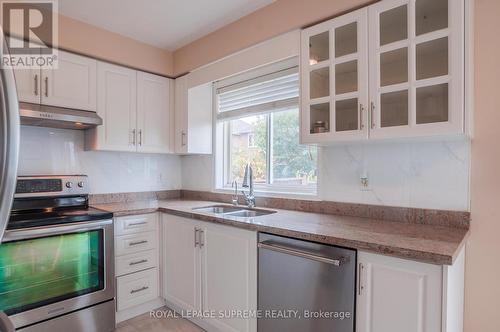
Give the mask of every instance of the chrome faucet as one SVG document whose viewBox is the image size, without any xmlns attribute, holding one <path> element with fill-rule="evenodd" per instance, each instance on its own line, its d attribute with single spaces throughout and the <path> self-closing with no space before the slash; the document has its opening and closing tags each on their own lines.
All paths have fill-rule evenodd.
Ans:
<svg viewBox="0 0 500 332">
<path fill-rule="evenodd" d="M 236 206 L 238 205 L 238 194 L 239 196 L 238 189 L 238 184 L 236 180 L 235 179 L 232 183 L 232 187 L 234 188 L 234 193 L 231 200 L 232 204 Z"/>
<path fill-rule="evenodd" d="M 251 208 L 255 207 L 256 203 L 253 186 L 253 170 L 250 164 L 245 165 L 245 171 L 242 186 L 242 188 L 249 188 L 249 190 L 248 195 L 245 191 L 241 191 L 244 196 L 245 201 L 248 207 Z"/>
</svg>

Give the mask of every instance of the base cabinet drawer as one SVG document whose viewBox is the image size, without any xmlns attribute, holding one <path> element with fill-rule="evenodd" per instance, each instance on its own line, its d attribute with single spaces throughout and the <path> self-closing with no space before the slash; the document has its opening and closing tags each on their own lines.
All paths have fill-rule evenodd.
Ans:
<svg viewBox="0 0 500 332">
<path fill-rule="evenodd" d="M 157 230 L 158 218 L 158 213 L 152 213 L 150 214 L 136 215 L 120 217 L 115 218 L 115 236 L 124 235 Z"/>
<path fill-rule="evenodd" d="M 120 276 L 131 273 L 151 268 L 157 267 L 158 263 L 158 252 L 155 248 L 154 250 L 143 251 L 133 254 L 126 255 L 117 257 L 115 260 L 115 272 L 116 276 Z"/>
<path fill-rule="evenodd" d="M 135 234 L 119 236 L 115 236 L 115 256 L 127 255 L 128 254 L 137 253 L 141 251 L 149 250 L 157 248 L 157 241 L 158 233 L 153 231 L 154 232 L 147 232 Z"/>
<path fill-rule="evenodd" d="M 155 299 L 159 296 L 158 273 L 158 269 L 156 268 L 134 273 L 129 275 L 123 276 L 117 278 L 117 310 L 119 311 L 138 305 L 142 304 Z"/>
</svg>

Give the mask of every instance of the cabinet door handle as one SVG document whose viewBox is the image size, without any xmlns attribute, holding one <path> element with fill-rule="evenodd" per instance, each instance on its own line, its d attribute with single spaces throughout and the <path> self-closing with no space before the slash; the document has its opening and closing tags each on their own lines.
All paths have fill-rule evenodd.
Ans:
<svg viewBox="0 0 500 332">
<path fill-rule="evenodd" d="M 195 228 L 194 231 L 194 246 L 195 248 L 199 245 L 198 236 L 199 229 L 197 228 Z"/>
<path fill-rule="evenodd" d="M 48 85 L 48 76 L 46 76 L 44 82 L 45 80 L 45 96 L 48 97 L 48 88 L 49 90 Z"/>
<path fill-rule="evenodd" d="M 186 145 L 186 133 L 187 132 L 183 131 L 181 133 L 181 145 L 184 146 Z"/>
<path fill-rule="evenodd" d="M 370 110 L 370 115 L 371 129 L 374 129 L 375 127 L 374 116 L 375 104 L 372 100 Z"/>
<path fill-rule="evenodd" d="M 130 241 L 129 246 L 133 246 L 143 244 L 149 242 L 146 240 L 142 240 L 140 241 L 135 242 L 131 242 Z"/>
<path fill-rule="evenodd" d="M 144 263 L 149 261 L 146 259 L 142 259 L 142 260 L 131 262 L 128 264 L 131 266 Z"/>
<path fill-rule="evenodd" d="M 359 275 L 358 276 L 358 295 L 361 295 L 362 293 L 363 288 L 362 284 L 362 280 L 361 280 L 363 269 L 364 268 L 362 263 L 359 263 L 358 267 L 358 271 Z"/>
<path fill-rule="evenodd" d="M 139 136 L 138 145 L 141 146 L 142 146 L 142 129 L 139 129 Z"/>
<path fill-rule="evenodd" d="M 34 79 L 34 92 L 35 96 L 38 96 L 38 74 L 35 74 Z"/>
<path fill-rule="evenodd" d="M 135 223 L 131 223 L 128 225 L 129 227 L 132 226 L 137 226 L 146 224 L 148 222 L 139 222 Z"/>
<path fill-rule="evenodd" d="M 200 244 L 200 248 L 201 248 L 205 245 L 204 238 L 204 231 L 202 230 L 199 231 L 200 237 L 200 241 L 199 239 Z"/>
<path fill-rule="evenodd" d="M 136 143 L 136 131 L 134 128 L 132 131 L 132 145 L 134 145 L 135 147 Z"/>
<path fill-rule="evenodd" d="M 143 291 L 149 289 L 149 287 L 148 286 L 144 286 L 138 289 L 135 289 L 130 291 L 130 294 L 132 294 Z"/>
<path fill-rule="evenodd" d="M 363 116 L 364 107 L 363 104 L 360 103 L 359 108 L 359 122 L 360 122 L 359 126 L 360 130 L 363 130 L 364 129 Z"/>
</svg>

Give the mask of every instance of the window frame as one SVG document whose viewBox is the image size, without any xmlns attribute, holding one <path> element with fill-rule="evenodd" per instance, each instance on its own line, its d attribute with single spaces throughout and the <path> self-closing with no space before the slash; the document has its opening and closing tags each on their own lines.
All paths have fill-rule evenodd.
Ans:
<svg viewBox="0 0 500 332">
<path fill-rule="evenodd" d="M 234 192 L 235 188 L 232 185 L 231 181 L 230 146 L 230 119 L 220 118 L 218 93 L 219 89 L 224 89 L 231 85 L 239 86 L 246 81 L 250 81 L 257 80 L 264 76 L 277 74 L 278 72 L 295 68 L 300 76 L 299 61 L 298 57 L 293 57 L 267 65 L 255 68 L 245 72 L 224 78 L 213 83 L 213 151 L 214 153 L 212 161 L 213 171 L 213 191 L 225 193 Z M 295 185 L 255 184 L 254 190 L 257 195 L 262 195 L 272 197 L 287 197 L 311 199 L 317 199 L 320 189 L 320 184 L 318 180 L 314 185 Z M 266 161 L 267 165 L 267 182 L 271 184 L 272 170 L 272 131 L 271 114 L 276 112 L 294 109 L 298 109 L 299 133 L 299 143 L 300 141 L 300 133 L 302 121 L 300 111 L 300 101 L 297 96 L 296 102 L 292 103 L 278 105 L 276 109 L 267 109 L 260 111 L 252 111 L 248 114 L 240 115 L 242 117 L 263 114 L 268 115 L 268 133 Z M 317 148 L 316 157 L 316 169 L 317 179 L 319 179 L 320 167 L 321 149 Z M 298 87 L 300 91 L 300 79 Z"/>
<path fill-rule="evenodd" d="M 295 107 L 291 107 L 287 109 L 279 109 L 275 111 L 270 111 L 262 115 L 266 115 L 267 135 L 266 160 L 266 184 L 257 183 L 253 185 L 256 192 L 282 194 L 292 194 L 312 196 L 317 196 L 318 192 L 318 182 L 310 185 L 281 185 L 273 184 L 273 166 L 272 162 L 273 150 L 273 117 L 274 113 L 287 111 L 297 109 L 299 120 L 299 134 L 300 132 L 300 112 L 299 103 Z M 215 185 L 217 190 L 234 190 L 231 172 L 232 168 L 231 159 L 231 120 L 226 120 L 217 124 L 222 127 L 223 137 L 222 141 L 223 147 L 213 151 L 222 150 L 223 163 L 222 174 L 222 184 Z M 318 150 L 316 162 L 316 168 L 318 173 L 318 166 L 319 152 Z"/>
</svg>

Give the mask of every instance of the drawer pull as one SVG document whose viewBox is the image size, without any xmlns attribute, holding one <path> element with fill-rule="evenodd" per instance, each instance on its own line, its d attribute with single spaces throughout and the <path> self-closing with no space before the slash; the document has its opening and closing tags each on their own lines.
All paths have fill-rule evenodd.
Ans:
<svg viewBox="0 0 500 332">
<path fill-rule="evenodd" d="M 149 242 L 146 240 L 141 240 L 143 241 L 131 242 L 130 241 L 129 246 L 133 246 L 143 244 Z"/>
<path fill-rule="evenodd" d="M 130 294 L 132 294 L 143 291 L 149 289 L 149 287 L 148 286 L 144 286 L 138 289 L 132 290 L 131 289 Z"/>
<path fill-rule="evenodd" d="M 144 263 L 149 261 L 147 259 L 143 259 L 138 261 L 132 262 L 130 262 L 129 265 L 131 266 Z"/>
<path fill-rule="evenodd" d="M 127 226 L 137 226 L 146 224 L 148 222 L 139 222 L 135 223 L 131 223 Z"/>
</svg>

